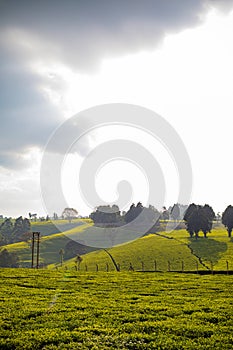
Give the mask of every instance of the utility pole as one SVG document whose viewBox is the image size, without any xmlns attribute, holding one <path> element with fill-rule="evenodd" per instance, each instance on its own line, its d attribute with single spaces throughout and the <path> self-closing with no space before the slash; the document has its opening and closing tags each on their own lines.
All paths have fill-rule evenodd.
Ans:
<svg viewBox="0 0 233 350">
<path fill-rule="evenodd" d="M 31 267 L 34 268 L 34 257 L 36 253 L 36 266 L 37 270 L 39 267 L 39 252 L 40 236 L 40 232 L 33 232 L 32 235 L 33 235 L 32 238 L 32 260 Z"/>
</svg>

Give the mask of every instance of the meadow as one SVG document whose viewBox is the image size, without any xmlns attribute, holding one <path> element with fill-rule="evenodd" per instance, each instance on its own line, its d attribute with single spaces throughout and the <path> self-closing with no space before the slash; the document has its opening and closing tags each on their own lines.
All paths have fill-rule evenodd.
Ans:
<svg viewBox="0 0 233 350">
<path fill-rule="evenodd" d="M 123 244 L 117 245 L 107 250 L 112 256 L 122 271 L 128 271 L 131 265 L 135 271 L 160 271 L 164 272 L 169 271 L 208 271 L 212 270 L 217 271 L 233 271 L 233 239 L 228 238 L 226 230 L 221 224 L 213 228 L 211 233 L 208 234 L 208 238 L 204 238 L 201 233 L 199 239 L 191 238 L 185 229 L 174 230 L 170 232 L 161 231 L 150 234 L 133 241 Z M 67 269 L 74 270 L 77 266 L 76 259 L 74 251 L 71 247 L 78 242 L 84 244 L 80 254 L 82 255 L 82 262 L 78 268 L 82 271 L 94 272 L 98 269 L 100 271 L 114 271 L 115 268 L 110 257 L 104 249 L 97 249 L 85 246 L 85 239 L 89 240 L 98 241 L 103 232 L 101 228 L 93 226 L 93 223 L 89 220 L 78 220 L 71 224 L 64 220 L 58 222 L 56 227 L 51 222 L 33 223 L 32 230 L 41 232 L 40 251 L 40 266 L 51 269 L 60 269 L 60 250 L 64 249 L 64 265 Z M 30 241 L 16 243 L 5 246 L 8 251 L 16 253 L 19 257 L 20 267 L 31 267 L 31 242 Z M 129 233 L 125 232 L 127 238 Z M 106 233 L 109 231 L 105 228 Z"/>
<path fill-rule="evenodd" d="M 210 275 L 202 276 L 195 274 L 124 272 L 104 272 L 88 273 L 76 271 L 61 271 L 22 269 L 0 269 L 1 330 L 0 349 L 4 350 L 39 349 L 47 350 L 64 349 L 175 349 L 232 349 L 233 340 L 232 327 L 233 316 L 232 277 L 225 275 Z"/>
<path fill-rule="evenodd" d="M 217 227 L 212 230 L 207 239 L 200 235 L 199 239 L 190 238 L 186 230 L 183 229 L 170 232 L 159 232 L 142 237 L 129 243 L 109 248 L 108 251 L 119 265 L 121 270 L 125 271 L 129 270 L 130 264 L 136 271 L 160 271 L 164 272 L 169 271 L 202 271 L 222 271 L 233 270 L 233 240 L 228 237 L 225 228 L 221 227 Z M 96 271 L 97 268 L 102 271 L 110 270 L 114 272 L 115 268 L 107 253 L 102 249 L 82 256 L 83 260 L 80 266 L 80 271 Z M 65 261 L 65 266 L 69 269 L 74 269 L 76 264 L 75 258 Z M 49 267 L 54 267 L 54 264 Z"/>
</svg>

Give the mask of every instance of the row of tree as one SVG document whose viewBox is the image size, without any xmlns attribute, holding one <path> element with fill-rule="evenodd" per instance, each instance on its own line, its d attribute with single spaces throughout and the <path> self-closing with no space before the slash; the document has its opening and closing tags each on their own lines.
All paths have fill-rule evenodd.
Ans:
<svg viewBox="0 0 233 350">
<path fill-rule="evenodd" d="M 200 232 L 203 232 L 204 237 L 206 238 L 208 233 L 210 233 L 213 225 L 214 220 L 220 221 L 221 217 L 219 213 L 215 215 L 213 208 L 207 204 L 201 205 L 193 203 L 188 206 L 177 204 L 175 204 L 167 209 L 164 206 L 161 212 L 151 205 L 148 207 L 144 207 L 140 201 L 136 204 L 138 205 L 132 204 L 127 212 L 121 212 L 117 205 L 98 206 L 90 215 L 90 217 L 94 222 L 95 225 L 105 227 L 111 227 L 124 225 L 133 221 L 139 224 L 145 220 L 151 223 L 151 227 L 150 231 L 155 231 L 159 228 L 161 220 L 168 220 L 171 218 L 174 220 L 184 220 L 188 232 L 191 238 L 194 237 L 198 238 Z M 222 214 L 222 222 L 227 229 L 229 238 L 230 237 L 233 229 L 233 206 L 229 205 Z"/>
<path fill-rule="evenodd" d="M 3 223 L 0 226 L 0 246 L 4 245 L 17 242 L 28 240 L 30 235 L 31 228 L 31 224 L 29 220 L 29 219 L 21 217 L 20 215 L 14 222 L 9 218 L 5 219 Z"/>
<path fill-rule="evenodd" d="M 148 207 L 144 207 L 140 201 L 136 205 L 132 203 L 128 211 L 121 212 L 117 205 L 105 205 L 97 206 L 93 212 L 89 216 L 94 222 L 98 226 L 116 226 L 131 222 L 136 219 L 140 215 L 141 220 L 147 219 L 153 222 L 161 220 L 170 220 L 168 219 L 177 220 L 183 220 L 184 214 L 188 207 L 188 205 L 175 204 L 167 209 L 166 207 L 163 207 L 161 211 L 158 211 L 154 206 L 150 205 Z"/>
<path fill-rule="evenodd" d="M 144 207 L 140 201 L 136 204 L 138 205 L 132 204 L 127 212 L 121 212 L 117 205 L 109 206 L 111 205 L 99 206 L 91 213 L 89 217 L 93 220 L 96 226 L 109 227 L 114 227 L 121 226 L 127 224 L 136 220 L 136 223 L 140 224 L 142 222 L 148 221 L 155 225 L 159 225 L 159 218 L 161 218 L 161 213 L 159 213 L 157 209 L 150 205 L 148 207 Z"/>
</svg>

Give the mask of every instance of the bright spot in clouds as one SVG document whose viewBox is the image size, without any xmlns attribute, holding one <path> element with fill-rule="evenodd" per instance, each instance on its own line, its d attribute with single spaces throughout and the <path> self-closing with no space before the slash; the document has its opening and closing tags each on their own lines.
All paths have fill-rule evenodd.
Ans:
<svg viewBox="0 0 233 350">
<path fill-rule="evenodd" d="M 116 54 L 110 58 L 102 57 L 99 69 L 86 71 L 75 69 L 74 65 L 69 65 L 61 62 L 58 55 L 56 61 L 47 55 L 40 55 L 40 49 L 47 46 L 21 30 L 8 31 L 8 39 L 27 53 L 29 58 L 36 56 L 28 61 L 29 70 L 39 77 L 36 87 L 55 109 L 61 113 L 66 119 L 87 108 L 106 103 L 126 103 L 135 104 L 152 109 L 166 119 L 178 132 L 186 147 L 192 161 L 194 180 L 193 201 L 211 204 L 215 211 L 222 211 L 229 203 L 233 204 L 232 173 L 231 157 L 233 100 L 233 48 L 232 44 L 233 22 L 233 12 L 223 15 L 213 9 L 206 17 L 205 21 L 198 26 L 167 35 L 158 47 L 151 45 L 150 50 L 142 46 L 142 50 Z M 39 139 L 38 147 L 23 149 L 18 159 L 11 158 L 20 168 L 9 170 L 4 168 L 5 157 L 2 158 L 2 168 L 0 178 L 2 198 L 8 199 L 3 201 L 0 210 L 5 215 L 27 215 L 29 210 L 44 214 L 39 197 L 39 171 L 42 148 Z M 165 148 L 157 141 L 137 130 L 129 130 L 125 127 L 107 127 L 93 131 L 89 136 L 87 153 L 102 142 L 120 137 L 130 139 L 141 144 L 152 152 L 159 163 L 165 175 L 166 189 L 166 206 L 171 205 L 177 200 L 178 182 L 175 166 Z M 123 161 L 102 168 L 96 180 L 96 185 L 100 196 L 111 202 L 116 195 L 116 184 L 119 180 L 119 174 L 127 174 L 133 183 L 134 189 L 133 201 L 141 200 L 145 205 L 147 185 L 144 174 L 134 166 Z M 75 206 L 82 215 L 89 214 L 90 209 L 81 196 L 78 186 L 78 171 L 85 156 L 85 150 L 82 154 L 68 155 L 64 162 L 62 181 L 63 190 L 70 206 Z M 20 201 L 16 198 L 18 193 L 22 193 Z M 46 115 L 42 111 L 40 115 L 46 120 Z M 25 164 L 24 171 L 20 170 L 21 164 Z M 111 180 L 105 182 L 106 177 Z M 45 129 L 43 134 L 47 135 Z"/>
</svg>

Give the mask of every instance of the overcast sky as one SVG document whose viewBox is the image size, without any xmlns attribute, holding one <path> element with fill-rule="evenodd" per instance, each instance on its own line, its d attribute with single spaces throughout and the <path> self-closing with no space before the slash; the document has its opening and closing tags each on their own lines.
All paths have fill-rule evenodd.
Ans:
<svg viewBox="0 0 233 350">
<path fill-rule="evenodd" d="M 193 201 L 212 205 L 215 211 L 221 211 L 229 204 L 233 204 L 232 165 L 233 67 L 233 1 L 215 0 L 138 0 L 32 1 L 0 0 L 0 161 L 0 214 L 7 216 L 28 215 L 29 210 L 43 216 L 45 212 L 40 195 L 40 163 L 44 148 L 51 134 L 66 120 L 81 110 L 105 103 L 130 103 L 149 108 L 158 113 L 174 127 L 183 141 L 191 159 L 193 171 Z M 83 139 L 79 145 L 79 161 L 84 159 L 89 150 L 102 142 L 119 136 L 138 141 L 140 136 L 126 130 L 103 129 Z M 68 201 L 69 206 L 75 206 L 81 214 L 88 214 L 88 207 L 81 203 L 77 195 Z M 171 196 L 167 198 L 165 205 L 173 204 L 177 200 L 171 177 L 167 183 Z M 70 157 L 63 173 L 74 173 L 75 168 Z M 135 190 L 134 200 L 146 201 L 145 195 Z M 105 183 L 111 193 L 110 181 L 98 180 L 101 188 Z M 64 190 L 68 194 L 74 191 L 69 181 Z M 106 169 L 102 176 L 110 177 L 111 169 Z M 166 158 L 164 154 L 162 167 L 166 169 Z M 140 187 L 140 174 L 134 186 Z M 118 172 L 113 165 L 112 174 Z M 126 171 L 130 172 L 128 163 Z"/>
</svg>

